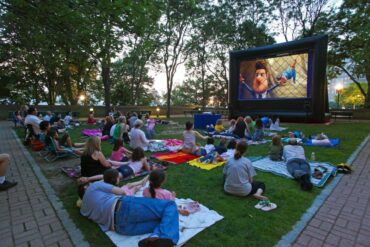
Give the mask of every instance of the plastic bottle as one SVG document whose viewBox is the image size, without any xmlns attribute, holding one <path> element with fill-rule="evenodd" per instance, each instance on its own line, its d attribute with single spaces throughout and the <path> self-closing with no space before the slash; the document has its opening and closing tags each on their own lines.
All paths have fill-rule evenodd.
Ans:
<svg viewBox="0 0 370 247">
<path fill-rule="evenodd" d="M 311 161 L 315 161 L 316 156 L 315 158 L 315 152 L 312 152 L 311 155 Z"/>
</svg>

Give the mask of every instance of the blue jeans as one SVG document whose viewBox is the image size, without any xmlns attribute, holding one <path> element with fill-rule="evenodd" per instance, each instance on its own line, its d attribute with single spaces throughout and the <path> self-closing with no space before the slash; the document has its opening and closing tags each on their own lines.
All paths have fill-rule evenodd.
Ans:
<svg viewBox="0 0 370 247">
<path fill-rule="evenodd" d="M 120 234 L 127 235 L 139 235 L 147 233 L 151 233 L 161 238 L 168 238 L 172 240 L 175 245 L 179 239 L 179 217 L 176 205 L 174 201 L 137 197 L 125 196 L 119 199 L 121 203 L 120 209 L 115 214 L 115 231 Z"/>
<path fill-rule="evenodd" d="M 296 179 L 297 179 L 302 176 L 308 174 L 309 176 L 311 175 L 311 171 L 309 163 L 305 160 L 297 158 L 292 158 L 294 159 L 291 159 L 286 163 L 288 172 Z"/>
</svg>

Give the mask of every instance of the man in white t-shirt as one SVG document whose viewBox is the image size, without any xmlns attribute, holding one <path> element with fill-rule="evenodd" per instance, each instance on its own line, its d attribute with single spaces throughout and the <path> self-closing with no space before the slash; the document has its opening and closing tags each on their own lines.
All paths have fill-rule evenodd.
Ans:
<svg viewBox="0 0 370 247">
<path fill-rule="evenodd" d="M 25 119 L 25 124 L 28 125 L 28 124 L 32 125 L 33 130 L 35 134 L 35 135 L 39 135 L 41 131 L 39 125 L 42 120 L 37 117 L 37 109 L 33 107 L 30 107 L 27 112 L 29 112 L 28 113 Z"/>
</svg>

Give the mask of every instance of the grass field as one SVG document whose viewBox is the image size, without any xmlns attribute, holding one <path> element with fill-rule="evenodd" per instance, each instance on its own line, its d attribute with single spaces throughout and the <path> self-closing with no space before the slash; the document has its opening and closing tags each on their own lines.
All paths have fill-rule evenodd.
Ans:
<svg viewBox="0 0 370 247">
<path fill-rule="evenodd" d="M 176 192 L 178 198 L 191 198 L 199 202 L 223 215 L 224 219 L 195 236 L 187 243 L 185 247 L 215 246 L 219 247 L 224 246 L 272 246 L 278 242 L 283 235 L 290 231 L 322 189 L 315 188 L 312 192 L 302 192 L 295 181 L 276 176 L 272 174 L 257 171 L 256 180 L 265 182 L 267 190 L 266 195 L 279 206 L 276 210 L 269 212 L 264 212 L 253 207 L 258 201 L 252 198 L 242 198 L 226 195 L 223 191 L 222 181 L 223 177 L 222 172 L 223 166 L 210 171 L 201 170 L 186 164 L 176 166 L 171 165 L 167 172 L 167 183 L 162 187 Z M 330 137 L 339 137 L 341 141 L 340 145 L 335 148 L 304 147 L 308 158 L 315 151 L 317 161 L 325 161 L 335 164 L 345 162 L 366 136 L 370 134 L 370 123 L 337 123 L 332 125 L 314 124 L 287 124 L 288 130 L 301 130 L 306 134 L 325 133 Z M 113 246 L 110 241 L 95 224 L 80 215 L 75 205 L 76 199 L 76 183 L 71 180 L 63 189 L 55 188 L 66 209 L 77 226 L 83 233 L 87 241 L 93 246 Z M 256 156 L 267 155 L 269 144 L 248 147 L 247 156 Z M 159 125 L 156 129 L 158 134 L 157 138 L 181 138 L 180 129 L 178 134 L 166 134 L 168 127 Z M 69 131 L 73 140 L 80 141 L 80 130 L 86 125 Z M 111 144 L 103 141 L 102 148 L 105 155 L 109 156 L 112 148 Z M 174 119 L 182 125 L 186 119 Z M 18 135 L 23 135 L 22 131 L 17 130 Z"/>
</svg>

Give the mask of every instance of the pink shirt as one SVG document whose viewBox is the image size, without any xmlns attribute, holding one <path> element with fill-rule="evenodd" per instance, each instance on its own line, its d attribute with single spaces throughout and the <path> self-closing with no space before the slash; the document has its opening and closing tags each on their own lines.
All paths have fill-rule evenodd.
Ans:
<svg viewBox="0 0 370 247">
<path fill-rule="evenodd" d="M 121 147 L 116 151 L 113 150 L 111 155 L 110 159 L 114 161 L 121 161 L 124 156 L 125 158 L 124 154 L 124 150 L 123 147 Z"/>
<path fill-rule="evenodd" d="M 173 194 L 169 191 L 165 189 L 159 188 L 157 189 L 155 189 L 156 199 L 170 200 L 174 200 Z M 143 196 L 149 198 L 151 198 L 151 194 L 150 193 L 149 188 L 146 188 L 143 192 Z"/>
</svg>

